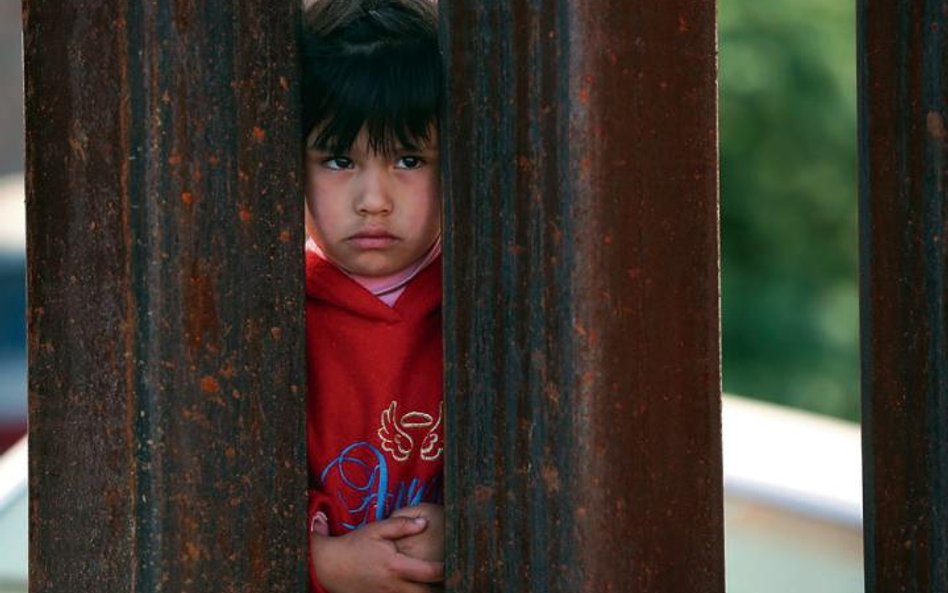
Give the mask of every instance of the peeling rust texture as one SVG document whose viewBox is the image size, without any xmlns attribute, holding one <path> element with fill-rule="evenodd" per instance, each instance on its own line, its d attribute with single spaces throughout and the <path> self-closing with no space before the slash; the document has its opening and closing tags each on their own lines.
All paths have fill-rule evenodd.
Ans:
<svg viewBox="0 0 948 593">
<path fill-rule="evenodd" d="M 296 38 L 300 2 L 266 0 L 138 2 L 111 0 L 24 0 L 26 82 L 30 369 L 30 582 L 33 593 L 119 592 L 300 592 L 306 589 L 303 312 L 302 227 Z"/>
<path fill-rule="evenodd" d="M 445 318 L 447 421 L 448 589 L 456 592 L 551 592 L 722 593 L 724 589 L 721 462 L 715 3 L 702 0 L 442 2 L 442 33 L 448 67 L 448 99 L 441 143 L 445 150 Z"/>
<path fill-rule="evenodd" d="M 948 4 L 940 0 L 860 0 L 857 5 L 858 20 L 861 279 L 864 506 L 866 589 L 868 593 L 943 593 L 948 590 L 948 317 L 948 198 L 948 149 L 944 123 L 948 113 Z"/>
</svg>

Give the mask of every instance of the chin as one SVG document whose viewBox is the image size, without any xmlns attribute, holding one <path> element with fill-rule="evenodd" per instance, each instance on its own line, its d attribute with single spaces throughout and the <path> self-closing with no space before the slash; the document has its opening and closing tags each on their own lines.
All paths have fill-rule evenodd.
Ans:
<svg viewBox="0 0 948 593">
<path fill-rule="evenodd" d="M 356 265 L 347 269 L 352 273 L 359 276 L 372 277 L 382 277 L 392 275 L 404 268 L 397 268 L 389 264 L 370 265 Z"/>
</svg>

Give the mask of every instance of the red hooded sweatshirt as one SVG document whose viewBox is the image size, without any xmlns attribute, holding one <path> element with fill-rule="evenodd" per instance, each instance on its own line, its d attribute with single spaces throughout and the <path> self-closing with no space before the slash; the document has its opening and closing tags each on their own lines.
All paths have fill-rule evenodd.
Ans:
<svg viewBox="0 0 948 593">
<path fill-rule="evenodd" d="M 395 510 L 423 502 L 442 503 L 443 436 L 441 300 L 441 275 L 440 256 L 411 280 L 392 308 L 326 260 L 308 250 L 306 265 L 306 319 L 308 370 L 307 443 L 309 470 L 309 522 L 321 510 L 328 518 L 331 536 L 340 535 L 374 521 L 386 518 Z"/>
</svg>

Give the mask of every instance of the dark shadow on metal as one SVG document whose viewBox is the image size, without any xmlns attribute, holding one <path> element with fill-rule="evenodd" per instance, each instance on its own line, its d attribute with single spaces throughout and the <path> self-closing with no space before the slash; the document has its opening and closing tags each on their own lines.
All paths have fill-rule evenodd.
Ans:
<svg viewBox="0 0 948 593">
<path fill-rule="evenodd" d="M 948 202 L 945 195 L 948 178 L 948 134 L 946 126 L 948 91 L 948 7 L 940 0 L 858 0 L 860 201 L 864 470 L 864 503 L 866 593 L 943 593 L 948 590 L 948 330 L 946 282 L 948 247 Z"/>
<path fill-rule="evenodd" d="M 444 126 L 446 215 L 445 312 L 447 425 L 448 589 L 461 592 L 552 592 L 721 593 L 724 589 L 721 462 L 715 3 L 703 0 L 555 2 L 472 2 L 443 0 L 440 4 L 449 76 L 448 106 Z"/>
<path fill-rule="evenodd" d="M 26 82 L 30 393 L 30 579 L 32 592 L 299 592 L 305 590 L 304 365 L 302 323 L 302 226 L 296 42 L 300 3 L 266 0 L 143 2 L 108 0 L 24 0 Z"/>
</svg>

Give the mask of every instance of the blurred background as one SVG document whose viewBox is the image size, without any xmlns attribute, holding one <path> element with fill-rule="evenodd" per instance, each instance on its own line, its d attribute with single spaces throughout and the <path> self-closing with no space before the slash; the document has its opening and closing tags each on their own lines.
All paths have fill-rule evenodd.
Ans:
<svg viewBox="0 0 948 593">
<path fill-rule="evenodd" d="M 856 421 L 859 417 L 857 235 L 855 3 L 832 0 L 719 0 L 720 86 L 723 358 L 725 391 Z"/>
<path fill-rule="evenodd" d="M 24 246 L 25 228 L 22 188 L 24 149 L 22 98 L 23 79 L 21 59 L 20 2 L 12 0 L 0 0 L 0 77 L 5 81 L 0 87 L 0 450 L 10 447 L 25 429 L 26 411 L 26 375 L 25 282 Z"/>
<path fill-rule="evenodd" d="M 862 591 L 859 455 L 859 419 L 856 155 L 856 89 L 854 3 L 831 0 L 719 0 L 724 391 L 780 405 L 771 407 L 733 398 L 725 402 L 725 450 L 728 575 L 728 593 L 797 591 L 839 593 Z M 19 0 L 0 0 L 0 115 L 0 449 L 9 448 L 26 429 L 26 400 L 22 92 Z M 26 527 L 24 447 L 0 459 L 0 593 L 25 590 Z M 811 416 L 785 407 L 828 415 L 849 423 Z"/>
</svg>

